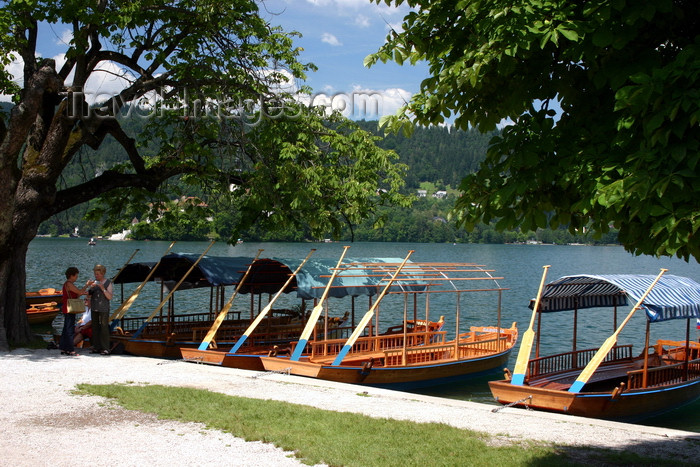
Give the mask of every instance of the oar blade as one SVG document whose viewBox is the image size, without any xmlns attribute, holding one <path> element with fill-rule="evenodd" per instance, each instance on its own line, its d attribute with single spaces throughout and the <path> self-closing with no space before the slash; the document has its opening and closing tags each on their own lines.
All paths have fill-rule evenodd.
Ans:
<svg viewBox="0 0 700 467">
<path fill-rule="evenodd" d="M 318 303 L 313 309 L 303 330 L 299 340 L 295 346 L 290 359 L 292 361 L 298 361 L 301 356 L 311 334 L 315 327 L 319 317 L 323 309 L 323 305 L 330 290 L 330 288 L 338 272 L 349 246 L 345 246 L 342 253 Z"/>
<path fill-rule="evenodd" d="M 246 341 L 251 334 L 270 310 L 275 302 L 292 281 L 316 250 L 312 248 L 305 258 L 296 269 L 289 277 L 285 283 L 265 307 L 237 341 L 230 351 L 231 354 L 236 353 Z"/>
<path fill-rule="evenodd" d="M 131 296 L 116 309 L 109 319 L 111 323 L 111 330 L 114 330 L 138 296 L 146 284 L 150 279 L 158 266 L 161 263 L 162 257 L 149 272 L 146 277 L 132 293 Z M 173 240 L 163 255 L 164 256 L 168 254 L 175 244 Z"/>
<path fill-rule="evenodd" d="M 366 313 L 364 317 L 360 321 L 351 335 L 347 340 L 343 347 L 334 360 L 331 365 L 334 366 L 339 366 L 347 355 L 371 319 L 377 307 L 405 265 L 408 261 L 414 250 L 410 250 L 403 261 L 398 267 L 386 284 L 374 303 Z"/>
<path fill-rule="evenodd" d="M 232 306 L 233 303 L 239 292 L 249 275 L 255 263 L 264 249 L 259 249 L 256 255 L 248 267 L 245 273 L 237 285 L 234 293 L 222 309 L 210 328 L 205 337 L 198 347 L 198 350 L 203 351 L 208 349 L 209 345 L 214 338 L 219 328 L 223 322 Z"/>
<path fill-rule="evenodd" d="M 532 345 L 534 340 L 535 333 L 532 329 L 528 329 L 523 335 L 520 349 L 514 370 L 511 380 L 511 385 L 523 385 Z"/>
<path fill-rule="evenodd" d="M 617 341 L 617 334 L 614 334 L 608 337 L 599 350 L 591 359 L 574 383 L 570 386 L 569 391 L 576 393 L 580 392 L 593 374 L 597 369 Z"/>
<path fill-rule="evenodd" d="M 311 330 L 315 327 L 315 323 L 320 315 L 323 309 L 323 303 L 321 302 L 313 308 L 313 309 L 311 314 L 309 318 L 309 324 L 300 337 L 299 341 L 298 341 L 290 358 L 291 361 L 298 361 L 301 356 L 310 336 L 310 332 L 307 332 L 307 328 Z M 313 327 L 309 325 L 313 322 Z"/>
<path fill-rule="evenodd" d="M 543 272 L 535 303 L 528 328 L 524 334 L 521 343 L 513 374 L 511 380 L 511 385 L 523 385 L 535 334 L 533 327 L 536 315 L 538 312 L 539 306 L 543 291 L 546 278 L 550 265 L 544 265 Z"/>
</svg>

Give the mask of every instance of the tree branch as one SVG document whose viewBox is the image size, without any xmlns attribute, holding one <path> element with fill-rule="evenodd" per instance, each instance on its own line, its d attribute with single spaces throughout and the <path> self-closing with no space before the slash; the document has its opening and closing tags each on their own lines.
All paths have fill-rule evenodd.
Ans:
<svg viewBox="0 0 700 467">
<path fill-rule="evenodd" d="M 155 192 L 159 185 L 169 178 L 185 171 L 184 169 L 171 169 L 163 167 L 159 168 L 151 168 L 140 174 L 126 174 L 109 170 L 98 176 L 84 183 L 59 191 L 56 195 L 55 201 L 52 206 L 47 207 L 46 218 L 70 208 L 91 200 L 114 189 L 123 188 L 141 188 Z"/>
</svg>

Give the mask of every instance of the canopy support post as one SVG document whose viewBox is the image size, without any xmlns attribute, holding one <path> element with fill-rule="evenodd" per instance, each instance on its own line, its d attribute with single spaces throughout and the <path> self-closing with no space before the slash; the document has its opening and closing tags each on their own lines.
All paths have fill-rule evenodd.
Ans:
<svg viewBox="0 0 700 467">
<path fill-rule="evenodd" d="M 646 323 L 645 341 L 644 352 L 644 362 L 642 384 L 642 388 L 646 388 L 648 384 L 648 352 L 650 336 L 650 322 L 647 318 Z"/>
<path fill-rule="evenodd" d="M 458 290 L 456 301 L 456 325 L 455 323 L 456 329 L 455 344 L 454 353 L 455 353 L 454 357 L 455 361 L 459 359 L 459 339 L 460 333 L 459 335 L 460 319 L 460 302 L 461 294 Z M 428 322 L 426 319 L 426 332 L 428 328 Z"/>
<path fill-rule="evenodd" d="M 690 317 L 686 321 L 686 335 L 685 350 L 684 373 L 684 381 L 688 381 L 689 377 L 689 362 L 690 350 L 689 346 L 690 326 Z"/>
<path fill-rule="evenodd" d="M 502 290 L 499 289 L 498 292 L 497 315 L 497 351 L 501 351 L 501 322 L 502 300 Z"/>
<path fill-rule="evenodd" d="M 577 331 L 578 309 L 578 305 L 577 303 L 574 312 L 573 333 L 573 342 L 572 349 L 573 355 L 576 355 L 577 345 Z"/>
</svg>

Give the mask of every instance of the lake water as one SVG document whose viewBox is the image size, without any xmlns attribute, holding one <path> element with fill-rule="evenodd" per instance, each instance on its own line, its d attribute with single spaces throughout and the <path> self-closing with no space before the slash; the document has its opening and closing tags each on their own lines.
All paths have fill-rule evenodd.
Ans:
<svg viewBox="0 0 700 467">
<path fill-rule="evenodd" d="M 667 268 L 670 274 L 689 277 L 700 283 L 700 265 L 693 259 L 690 263 L 674 258 L 657 258 L 631 255 L 618 246 L 493 245 L 463 244 L 353 243 L 346 257 L 381 257 L 404 258 L 409 250 L 416 250 L 411 259 L 415 261 L 479 263 L 495 270 L 494 275 L 503 277 L 498 283 L 507 289 L 502 296 L 502 325 L 506 327 L 516 320 L 521 334 L 528 328 L 531 312 L 526 306 L 537 293 L 544 265 L 551 265 L 547 278 L 548 282 L 564 275 L 585 273 L 596 274 L 635 273 L 657 275 L 660 268 Z M 97 262 L 107 267 L 107 276 L 111 278 L 138 248 L 132 262 L 157 261 L 167 249 L 169 242 L 101 241 L 95 246 L 88 246 L 85 238 L 37 238 L 30 244 L 27 260 L 27 290 L 35 290 L 48 287 L 60 288 L 65 279 L 64 272 L 68 266 L 76 266 L 81 271 L 78 284 L 92 276 L 92 269 Z M 232 246 L 221 243 L 213 246 L 207 254 L 214 256 L 254 256 L 260 248 L 264 249 L 262 257 L 287 258 L 303 258 L 315 247 L 314 257 L 338 259 L 345 243 L 248 243 Z M 572 338 L 570 312 L 546 315 L 542 328 L 542 355 L 570 351 Z M 579 314 L 578 349 L 597 347 L 613 332 L 610 314 L 597 311 Z M 471 380 L 468 384 L 458 384 L 421 391 L 428 394 L 495 404 L 488 389 L 487 380 L 500 378 L 499 373 Z M 496 295 L 468 294 L 467 301 L 460 304 L 462 320 L 470 325 L 494 325 L 496 317 Z M 645 423 L 700 432 L 700 401 Z M 208 311 L 210 294 L 203 289 L 176 294 L 176 311 Z M 638 312 L 619 336 L 618 343 L 634 344 L 636 353 L 642 352 L 644 336 L 644 316 Z M 147 315 L 159 304 L 158 287 L 146 287 L 130 311 L 134 315 Z M 652 338 L 685 338 L 685 320 L 652 324 Z M 400 324 L 403 308 L 398 305 L 393 312 L 391 302 L 383 303 L 381 311 L 383 324 Z M 182 253 L 201 253 L 207 248 L 207 242 L 179 242 L 171 251 Z M 453 314 L 454 304 L 445 303 L 445 318 Z M 124 285 L 124 298 L 128 296 L 138 284 Z M 628 307 L 618 310 L 618 323 L 628 314 Z M 282 296 L 289 305 L 299 303 L 295 298 Z M 431 308 L 437 310 L 444 305 L 431 299 Z M 518 349 L 511 356 L 509 368 L 513 368 Z M 236 304 L 247 310 L 247 303 L 243 300 Z M 692 322 L 692 337 L 697 338 L 695 327 Z M 121 289 L 116 287 L 116 299 L 120 297 Z M 450 324 L 448 320 L 446 328 L 449 338 Z M 432 318 L 443 313 L 436 311 Z"/>
</svg>

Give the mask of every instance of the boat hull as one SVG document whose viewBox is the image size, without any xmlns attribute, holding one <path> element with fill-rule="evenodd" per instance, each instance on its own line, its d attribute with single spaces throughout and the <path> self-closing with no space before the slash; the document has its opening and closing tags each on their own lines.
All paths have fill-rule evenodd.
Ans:
<svg viewBox="0 0 700 467">
<path fill-rule="evenodd" d="M 41 291 L 35 292 L 27 292 L 25 298 L 27 309 L 27 317 L 30 325 L 51 323 L 60 311 L 60 307 L 62 303 L 62 293 L 53 289 L 42 289 Z"/>
<path fill-rule="evenodd" d="M 60 310 L 59 308 L 53 308 L 49 309 L 41 310 L 27 309 L 27 315 L 28 321 L 30 325 L 39 324 L 51 323 L 55 318 L 58 314 Z"/>
<path fill-rule="evenodd" d="M 613 395 L 614 392 L 589 392 L 573 393 L 569 391 L 535 387 L 525 385 L 517 386 L 506 380 L 488 382 L 495 400 L 501 404 L 586 417 L 624 421 L 637 421 L 673 409 L 691 402 L 700 397 L 700 378 L 691 381 L 655 388 L 639 389 L 624 391 L 620 394 Z"/>
<path fill-rule="evenodd" d="M 284 357 L 260 357 L 264 370 L 280 372 L 338 382 L 399 389 L 408 389 L 432 386 L 465 379 L 481 374 L 502 369 L 507 362 L 510 354 L 510 350 L 485 357 L 447 362 L 438 362 L 431 364 L 389 367 L 370 367 L 366 365 L 344 365 L 336 366 L 320 364 L 302 360 L 298 361 L 292 361 Z"/>
<path fill-rule="evenodd" d="M 181 358 L 181 348 L 186 347 L 196 347 L 199 343 L 191 342 L 170 342 L 166 340 L 146 339 L 134 338 L 130 336 L 121 336 L 112 334 L 111 338 L 112 344 L 121 344 L 124 352 L 131 355 L 160 358 L 173 359 Z"/>
<path fill-rule="evenodd" d="M 200 350 L 197 348 L 183 348 L 180 349 L 182 358 L 188 361 L 199 363 L 203 363 L 231 368 L 235 368 L 256 371 L 264 371 L 264 367 L 261 362 L 259 355 L 250 354 L 231 354 L 224 350 L 209 349 L 207 350 Z"/>
<path fill-rule="evenodd" d="M 59 290 L 57 293 L 28 292 L 27 292 L 25 296 L 26 305 L 30 306 L 43 304 L 49 302 L 54 302 L 59 305 L 63 304 L 62 303 L 62 294 Z"/>
</svg>

